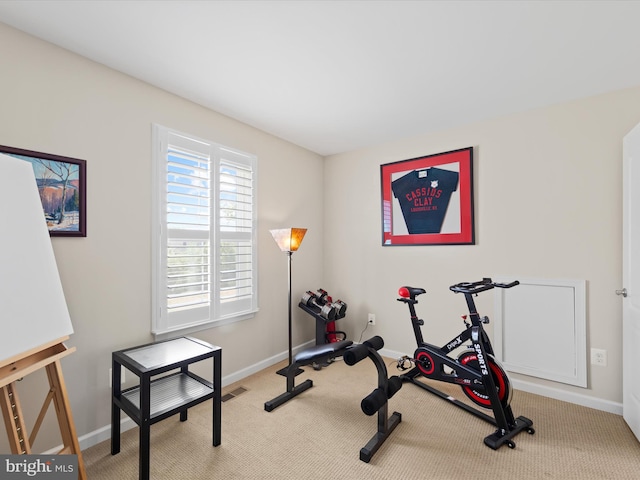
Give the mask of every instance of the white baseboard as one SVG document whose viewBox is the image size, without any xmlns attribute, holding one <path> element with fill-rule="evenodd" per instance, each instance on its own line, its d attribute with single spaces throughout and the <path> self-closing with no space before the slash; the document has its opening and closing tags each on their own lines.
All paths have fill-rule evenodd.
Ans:
<svg viewBox="0 0 640 480">
<path fill-rule="evenodd" d="M 246 377 L 258 372 L 288 358 L 288 351 L 285 351 L 261 361 L 248 367 L 223 377 L 222 382 L 223 387 L 241 380 Z M 312 340 L 292 348 L 292 352 L 294 355 L 299 352 L 312 346 L 315 345 L 315 340 Z"/>
<path fill-rule="evenodd" d="M 285 351 L 261 361 L 248 367 L 232 373 L 222 378 L 221 382 L 223 387 L 232 384 L 288 358 L 288 351 Z M 111 426 L 107 425 L 81 436 L 78 439 L 80 449 L 84 450 L 111 438 Z M 128 417 L 121 420 L 121 433 L 137 426 L 135 422 Z M 292 349 L 293 354 L 315 345 L 315 340 L 311 340 Z M 51 454 L 56 453 L 62 449 L 61 445 L 42 453 L 45 454 Z"/>
<path fill-rule="evenodd" d="M 623 415 L 623 408 L 621 403 L 615 402 L 573 392 L 570 392 L 517 379 L 510 379 L 510 382 L 515 389 L 579 405 L 611 413 L 619 415 Z"/>
<path fill-rule="evenodd" d="M 571 392 L 522 380 L 510 378 L 510 382 L 514 389 L 547 397 L 611 413 L 619 415 L 623 414 L 622 404 L 586 395 L 579 393 Z M 384 349 L 380 349 L 380 355 L 390 358 L 400 358 L 406 354 Z"/>
<path fill-rule="evenodd" d="M 87 434 L 80 436 L 78 440 L 81 451 L 111 438 L 111 425 L 107 425 Z M 128 417 L 121 421 L 121 433 L 133 428 L 137 425 Z M 58 452 L 63 447 L 61 445 L 43 453 L 46 454 L 50 454 Z"/>
</svg>

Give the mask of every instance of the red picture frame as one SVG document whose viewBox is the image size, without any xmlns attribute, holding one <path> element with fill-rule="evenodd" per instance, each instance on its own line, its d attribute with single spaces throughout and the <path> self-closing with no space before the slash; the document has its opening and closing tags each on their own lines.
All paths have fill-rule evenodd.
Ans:
<svg viewBox="0 0 640 480">
<path fill-rule="evenodd" d="M 381 165 L 382 221 L 382 246 L 415 245 L 475 245 L 473 177 L 473 146 L 461 149 Z"/>
</svg>

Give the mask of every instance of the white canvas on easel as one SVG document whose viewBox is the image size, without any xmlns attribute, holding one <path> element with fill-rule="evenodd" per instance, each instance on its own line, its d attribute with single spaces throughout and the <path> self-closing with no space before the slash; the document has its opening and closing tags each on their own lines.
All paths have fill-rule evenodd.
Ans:
<svg viewBox="0 0 640 480">
<path fill-rule="evenodd" d="M 63 344 L 73 330 L 61 283 L 51 242 L 45 221 L 37 186 L 31 164 L 22 160 L 0 154 L 0 176 L 4 181 L 0 194 L 0 204 L 4 207 L 0 223 L 0 325 L 2 329 L 0 336 L 0 406 L 12 454 L 30 454 L 32 444 L 50 405 L 54 404 L 63 446 L 58 453 L 77 455 L 79 480 L 87 479 L 61 368 L 60 359 L 74 351 Z M 28 434 L 15 383 L 22 377 L 40 369 L 45 369 L 49 383 L 49 390 L 32 430 L 32 435 Z"/>
<path fill-rule="evenodd" d="M 0 153 L 0 177 L 4 181 L 0 191 L 0 203 L 2 210 L 0 221 L 0 325 L 2 329 L 0 336 L 0 365 L 12 357 L 74 333 L 65 299 L 49 234 L 46 225 L 34 173 L 30 163 Z"/>
</svg>

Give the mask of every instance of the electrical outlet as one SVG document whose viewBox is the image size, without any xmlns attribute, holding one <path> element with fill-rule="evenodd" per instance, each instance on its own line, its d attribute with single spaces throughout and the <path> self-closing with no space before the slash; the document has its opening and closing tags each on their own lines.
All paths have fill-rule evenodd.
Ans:
<svg viewBox="0 0 640 480">
<path fill-rule="evenodd" d="M 125 369 L 123 368 L 121 368 L 121 384 L 124 384 L 125 382 Z M 109 386 L 111 389 L 112 385 L 112 368 L 109 368 L 108 375 L 109 373 Z"/>
<path fill-rule="evenodd" d="M 369 313 L 368 316 L 368 324 L 371 325 L 375 325 L 376 323 L 375 314 L 371 313 Z"/>
<path fill-rule="evenodd" d="M 591 364 L 601 366 L 607 366 L 607 350 L 602 349 L 591 348 Z"/>
</svg>

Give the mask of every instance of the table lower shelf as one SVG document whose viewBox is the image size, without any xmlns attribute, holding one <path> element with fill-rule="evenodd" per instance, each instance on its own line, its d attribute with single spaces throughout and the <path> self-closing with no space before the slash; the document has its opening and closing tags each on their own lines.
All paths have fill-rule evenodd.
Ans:
<svg viewBox="0 0 640 480">
<path fill-rule="evenodd" d="M 212 384 L 190 372 L 186 373 L 180 372 L 153 380 L 150 384 L 150 422 L 153 423 L 176 413 L 186 407 L 190 407 L 212 398 L 214 394 L 214 389 Z M 123 391 L 121 395 L 121 406 L 130 417 L 140 425 L 141 420 L 140 409 L 140 385 Z"/>
</svg>

